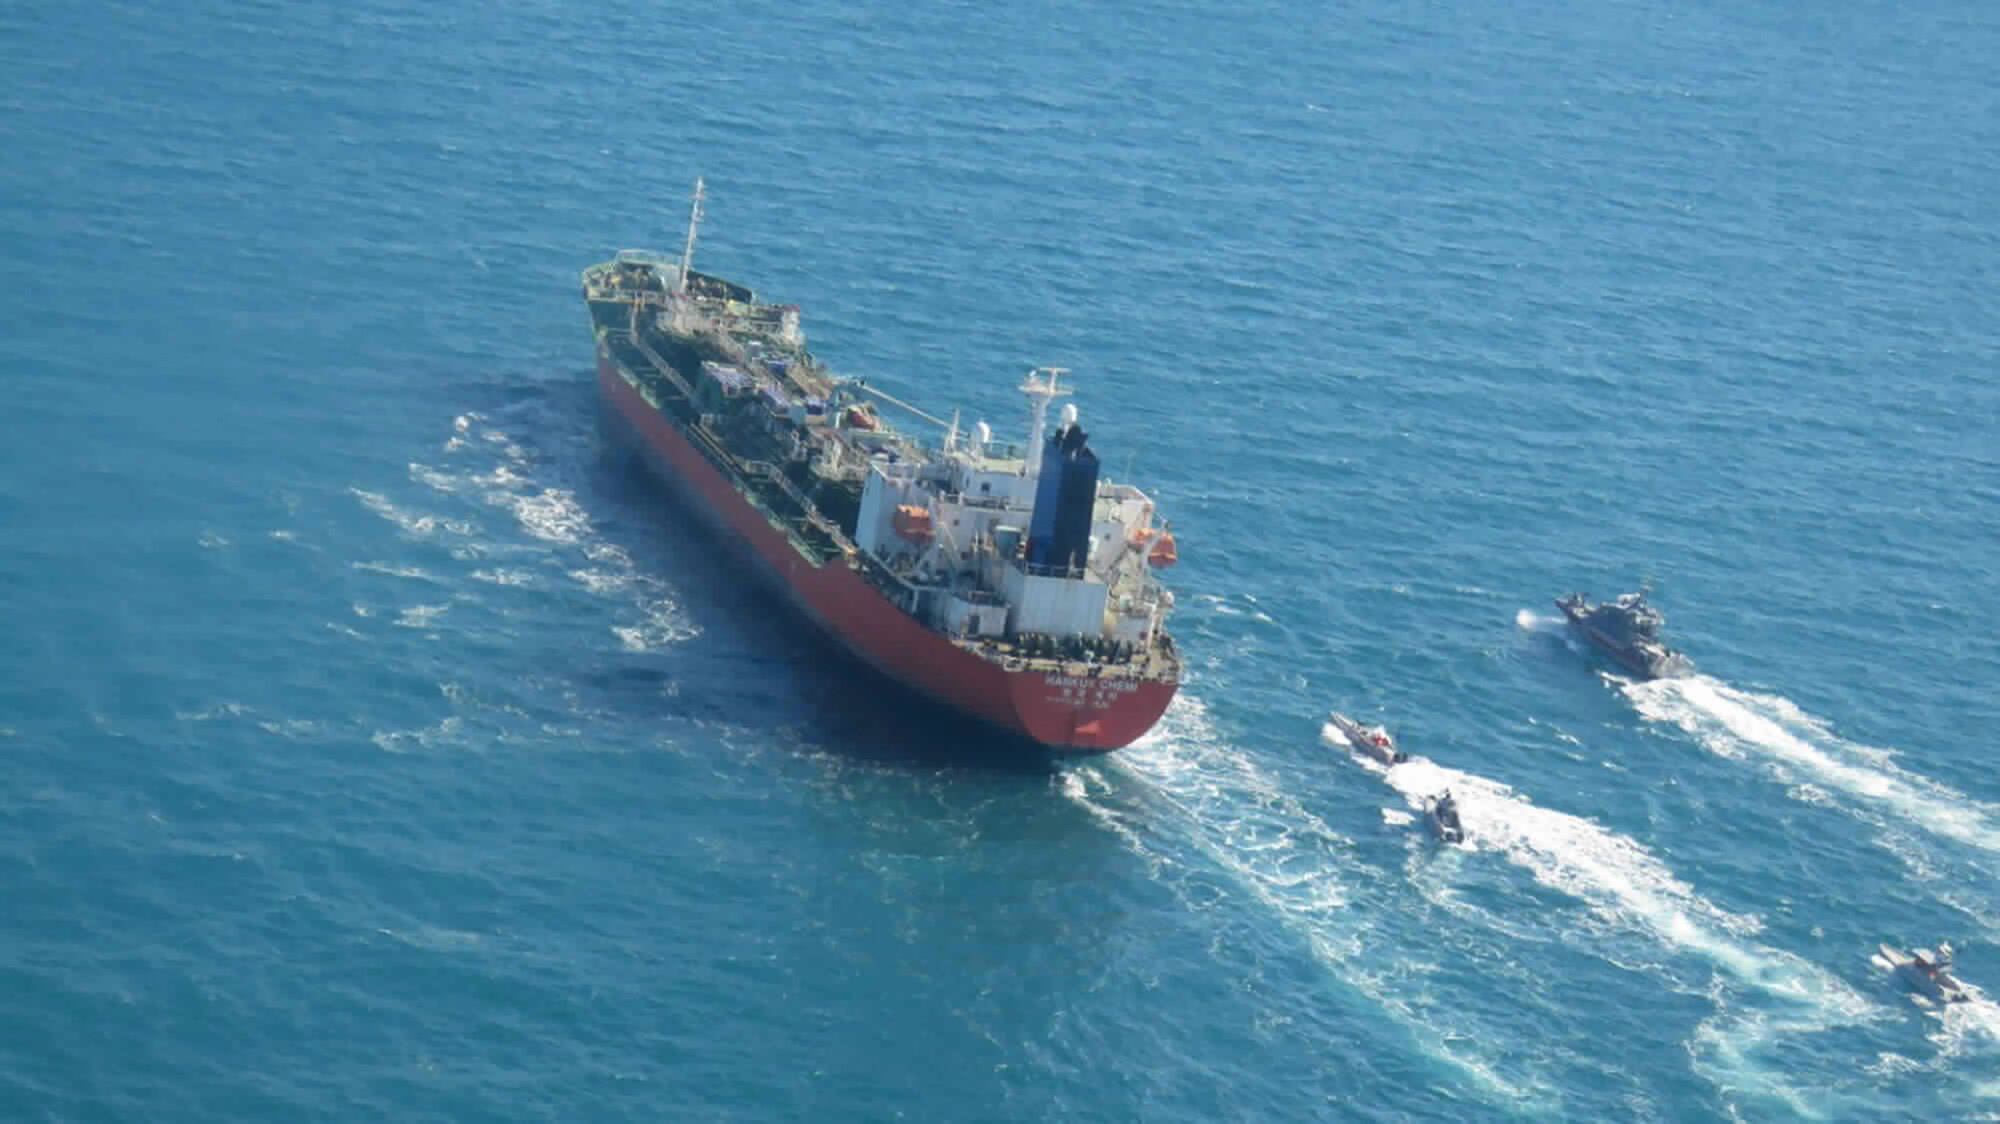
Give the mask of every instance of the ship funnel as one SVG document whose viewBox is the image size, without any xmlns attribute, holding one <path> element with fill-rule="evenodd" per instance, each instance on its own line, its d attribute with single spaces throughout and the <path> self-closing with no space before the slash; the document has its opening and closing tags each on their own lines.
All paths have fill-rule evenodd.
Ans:
<svg viewBox="0 0 2000 1124">
<path fill-rule="evenodd" d="M 1060 414 L 1062 427 L 1067 427 L 1076 425 L 1078 418 L 1078 411 L 1075 403 L 1065 403 Z"/>
<path fill-rule="evenodd" d="M 1099 471 L 1098 457 L 1087 446 L 1087 433 L 1072 423 L 1051 433 L 1040 451 L 1040 468 L 1029 530 L 1028 553 L 1029 565 L 1065 573 L 1085 566 L 1088 558 Z"/>
<path fill-rule="evenodd" d="M 989 425 L 983 421 L 976 423 L 973 431 L 975 447 L 974 451 L 982 455 L 991 439 L 991 430 Z"/>
</svg>

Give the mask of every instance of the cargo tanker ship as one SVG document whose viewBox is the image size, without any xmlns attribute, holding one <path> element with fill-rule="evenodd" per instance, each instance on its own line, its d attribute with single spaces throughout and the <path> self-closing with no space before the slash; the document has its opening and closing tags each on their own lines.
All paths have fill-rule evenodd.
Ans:
<svg viewBox="0 0 2000 1124">
<path fill-rule="evenodd" d="M 595 338 L 597 383 L 606 434 L 632 449 L 801 613 L 858 660 L 976 722 L 1060 751 L 1105 752 L 1125 746 L 1153 727 L 1177 691 L 1183 664 L 1166 624 L 1174 602 L 1159 573 L 1178 559 L 1177 543 L 1142 490 L 1104 478 L 1073 403 L 1048 416 L 1054 401 L 1071 393 L 1060 368 L 1037 368 L 1020 384 L 1031 422 L 1023 446 L 998 441 L 983 421 L 965 430 L 852 378 L 836 376 L 807 350 L 796 305 L 761 303 L 750 288 L 691 268 L 705 197 L 699 181 L 680 259 L 630 249 L 582 273 Z M 891 424 L 890 410 L 936 429 L 928 439 Z"/>
</svg>

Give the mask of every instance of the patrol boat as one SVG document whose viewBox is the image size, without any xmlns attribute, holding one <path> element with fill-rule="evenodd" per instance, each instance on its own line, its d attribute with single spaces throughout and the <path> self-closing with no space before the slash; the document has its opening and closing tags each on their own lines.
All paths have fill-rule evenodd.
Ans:
<svg viewBox="0 0 2000 1124">
<path fill-rule="evenodd" d="M 1444 844 L 1464 843 L 1465 835 L 1455 799 L 1447 789 L 1439 796 L 1426 799 L 1424 810 L 1430 830 Z"/>
<path fill-rule="evenodd" d="M 1355 752 L 1386 765 L 1395 765 L 1408 761 L 1408 755 L 1397 746 L 1393 738 L 1382 725 L 1365 726 L 1341 713 L 1336 712 L 1330 715 L 1331 723 L 1342 735 Z"/>
<path fill-rule="evenodd" d="M 1935 1002 L 1946 1004 L 1967 1001 L 1970 997 L 1965 985 L 1951 974 L 1954 950 L 1947 941 L 1934 951 L 1921 949 L 1908 953 L 1884 944 L 1879 947 L 1880 957 L 1887 962 L 1892 971 L 1915 989 Z"/>
<path fill-rule="evenodd" d="M 1662 613 L 1647 603 L 1643 592 L 1621 594 L 1613 602 L 1593 604 L 1585 593 L 1573 593 L 1555 600 L 1574 632 L 1626 669 L 1648 680 L 1689 674 L 1694 668 L 1684 655 L 1667 647 L 1658 637 L 1665 621 Z"/>
</svg>

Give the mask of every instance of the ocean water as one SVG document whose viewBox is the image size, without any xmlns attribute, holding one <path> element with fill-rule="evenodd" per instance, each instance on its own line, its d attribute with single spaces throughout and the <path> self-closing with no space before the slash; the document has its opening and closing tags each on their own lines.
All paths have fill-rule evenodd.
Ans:
<svg viewBox="0 0 2000 1124">
<path fill-rule="evenodd" d="M 0 1097 L 0 1120 L 1923 1120 L 2000 1118 L 2000 787 L 1992 771 L 2000 605 L 2000 9 L 1982 3 L 1361 5 L 749 4 L 25 4 L 0 19 Z M 856 678 L 598 444 L 576 270 L 626 245 L 677 246 L 694 177 L 712 189 L 699 263 L 802 305 L 819 355 L 924 404 L 1019 429 L 1023 370 L 1064 364 L 1106 466 L 1155 493 L 1182 542 L 1176 626 L 1194 674 L 1157 731 L 1109 758 L 1009 768 L 986 740 Z M 1552 595 L 1645 582 L 1701 675 L 1647 686 L 1609 676 L 1553 626 Z M 1870 957 L 1877 944 L 1946 940 L 1980 998 L 1946 1012 L 1921 1009 Z M 1387 772 L 1358 764 L 1321 727 L 1330 708 L 1389 723 L 1418 759 Z M 1471 845 L 1442 851 L 1411 820 L 1426 794 L 1460 794 Z"/>
</svg>

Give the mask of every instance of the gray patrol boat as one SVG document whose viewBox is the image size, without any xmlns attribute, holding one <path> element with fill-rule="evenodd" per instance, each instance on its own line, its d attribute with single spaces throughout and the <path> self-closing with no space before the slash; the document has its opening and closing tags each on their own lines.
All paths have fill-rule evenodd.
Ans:
<svg viewBox="0 0 2000 1124">
<path fill-rule="evenodd" d="M 1625 593 L 1608 603 L 1593 604 L 1584 593 L 1573 593 L 1557 599 L 1555 603 L 1576 633 L 1630 672 L 1648 679 L 1671 677 L 1690 673 L 1694 666 L 1684 655 L 1667 647 L 1658 637 L 1664 624 L 1664 615 L 1646 602 L 1644 592 Z"/>
<path fill-rule="evenodd" d="M 1455 799 L 1449 790 L 1445 790 L 1442 794 L 1425 800 L 1424 809 L 1428 825 L 1432 833 L 1442 842 L 1448 844 L 1459 844 L 1464 842 L 1465 834 Z"/>
<path fill-rule="evenodd" d="M 1880 957 L 1887 962 L 1893 972 L 1918 991 L 1936 1003 L 1945 1004 L 1967 1001 L 1970 996 L 1964 984 L 1952 975 L 1953 949 L 1948 942 L 1940 945 L 1935 951 L 1920 949 L 1907 953 L 1885 944 L 1879 947 Z"/>
</svg>

